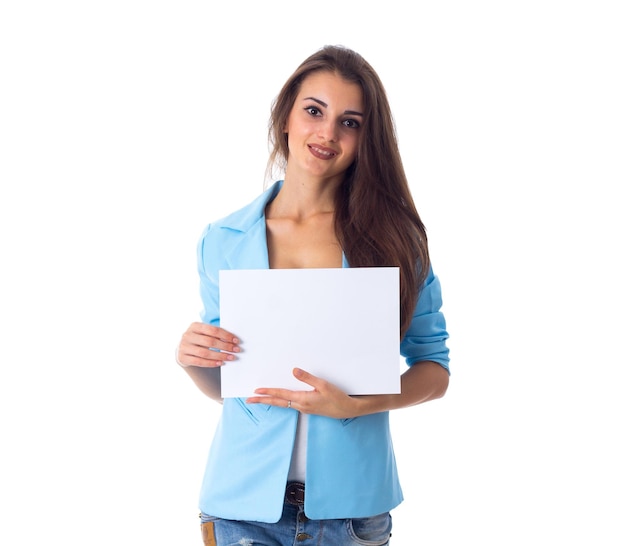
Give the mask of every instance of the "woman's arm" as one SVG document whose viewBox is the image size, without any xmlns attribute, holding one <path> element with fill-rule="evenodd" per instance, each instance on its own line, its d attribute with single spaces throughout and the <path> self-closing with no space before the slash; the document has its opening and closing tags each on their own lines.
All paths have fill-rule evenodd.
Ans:
<svg viewBox="0 0 626 546">
<path fill-rule="evenodd" d="M 445 395 L 449 382 L 449 374 L 447 370 L 437 363 L 430 361 L 424 361 L 412 365 L 401 377 L 401 393 L 397 394 L 356 397 L 358 403 L 357 414 L 362 415 L 381 411 L 404 408 L 441 398 Z"/>
</svg>

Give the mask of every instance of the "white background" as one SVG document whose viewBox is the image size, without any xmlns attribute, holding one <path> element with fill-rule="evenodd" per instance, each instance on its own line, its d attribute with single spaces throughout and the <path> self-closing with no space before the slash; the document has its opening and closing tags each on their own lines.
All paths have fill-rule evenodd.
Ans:
<svg viewBox="0 0 626 546">
<path fill-rule="evenodd" d="M 283 82 L 303 59 L 323 44 L 343 44 L 357 50 L 376 68 L 387 88 L 414 197 L 429 231 L 433 263 L 443 285 L 454 375 L 445 399 L 392 414 L 396 448 L 406 500 L 393 514 L 395 546 L 477 544 L 488 545 L 625 544 L 624 459 L 624 197 L 626 136 L 625 21 L 618 1 L 332 2 L 68 1 L 8 1 L 0 6 L 0 321 L 0 458 L 0 543 L 15 546 L 51 542 L 68 545 L 199 545 L 196 503 L 204 461 L 220 407 L 205 399 L 173 362 L 173 350 L 187 324 L 199 316 L 194 246 L 204 224 L 248 202 L 263 189 L 269 107 Z"/>
</svg>

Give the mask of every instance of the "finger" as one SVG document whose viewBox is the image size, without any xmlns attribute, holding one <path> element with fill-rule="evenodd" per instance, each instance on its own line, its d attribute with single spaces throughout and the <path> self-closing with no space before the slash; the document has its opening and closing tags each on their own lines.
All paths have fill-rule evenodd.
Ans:
<svg viewBox="0 0 626 546">
<path fill-rule="evenodd" d="M 215 337 L 197 333 L 188 332 L 182 337 L 181 345 L 195 346 L 207 349 L 212 349 L 234 353 L 240 352 L 240 347 L 235 343 L 224 341 Z"/>
<path fill-rule="evenodd" d="M 185 368 L 190 367 L 211 368 L 215 368 L 223 366 L 225 362 L 221 360 L 209 360 L 197 357 L 190 355 L 183 355 L 178 358 L 178 362 L 181 366 Z"/>
<path fill-rule="evenodd" d="M 272 396 L 268 395 L 262 396 L 251 396 L 246 399 L 246 403 L 253 404 L 259 403 L 264 404 L 280 407 L 287 408 L 296 408 L 297 402 L 290 398 L 285 398 Z"/>
<path fill-rule="evenodd" d="M 224 350 L 220 350 L 194 345 L 181 344 L 179 351 L 190 356 L 206 360 L 225 361 L 232 361 L 236 359 L 236 355 L 233 354 Z"/>
<path fill-rule="evenodd" d="M 315 389 L 318 390 L 328 383 L 326 381 L 300 368 L 294 368 L 292 372 L 295 378 L 311 386 Z"/>
<path fill-rule="evenodd" d="M 261 395 L 269 399 L 269 398 L 279 400 L 293 400 L 294 397 L 297 397 L 297 393 L 291 390 L 279 388 L 257 388 L 254 392 L 259 395 Z"/>
<path fill-rule="evenodd" d="M 239 339 L 224 329 L 210 325 L 196 322 L 192 324 L 183 335 L 181 340 L 181 344 L 194 345 L 232 352 L 240 352 Z"/>
<path fill-rule="evenodd" d="M 189 353 L 181 346 L 179 346 L 176 353 L 176 360 L 179 365 L 183 367 L 192 367 L 213 368 L 222 366 L 227 361 L 221 358 L 221 353 L 213 351 L 209 359 L 202 355 L 195 349 Z"/>
<path fill-rule="evenodd" d="M 193 322 L 187 330 L 187 333 L 197 334 L 212 337 L 229 343 L 238 344 L 240 340 L 232 333 L 220 327 L 198 322 Z"/>
<path fill-rule="evenodd" d="M 189 365 L 205 367 L 213 367 L 222 365 L 226 362 L 235 360 L 237 358 L 234 354 L 205 347 L 194 344 L 184 343 L 180 343 L 178 350 L 178 361 L 183 365 Z"/>
</svg>

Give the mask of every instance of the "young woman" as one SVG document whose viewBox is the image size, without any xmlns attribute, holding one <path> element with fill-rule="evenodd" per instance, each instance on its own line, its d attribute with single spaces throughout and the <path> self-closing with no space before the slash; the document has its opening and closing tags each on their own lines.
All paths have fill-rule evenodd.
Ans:
<svg viewBox="0 0 626 546">
<path fill-rule="evenodd" d="M 357 544 L 388 545 L 391 532 L 391 510 L 403 501 L 389 429 L 389 411 L 430 401 L 445 395 L 449 376 L 446 322 L 441 312 L 441 286 L 431 267 L 425 229 L 416 210 L 402 166 L 390 110 L 384 89 L 374 69 L 356 52 L 340 47 L 324 47 L 306 59 L 286 82 L 273 106 L 269 132 L 274 147 L 268 163 L 284 169 L 284 177 L 244 208 L 206 227 L 198 245 L 198 261 L 203 305 L 202 322 L 194 322 L 183 335 L 177 353 L 178 362 L 207 396 L 223 403 L 222 416 L 212 444 L 201 491 L 200 504 L 204 544 L 241 544 L 292 545 L 294 541 L 328 546 Z M 296 367 L 293 373 L 306 389 L 295 391 L 262 385 L 250 399 L 220 398 L 220 366 L 235 360 L 240 349 L 237 334 L 220 328 L 218 272 L 223 269 L 373 267 L 394 266 L 400 269 L 401 326 L 399 351 L 409 365 L 401 378 L 401 394 L 350 396 L 332 384 Z M 277 353 L 282 349 L 279 331 L 272 342 Z M 318 347 L 310 347 L 324 359 L 323 339 Z"/>
</svg>

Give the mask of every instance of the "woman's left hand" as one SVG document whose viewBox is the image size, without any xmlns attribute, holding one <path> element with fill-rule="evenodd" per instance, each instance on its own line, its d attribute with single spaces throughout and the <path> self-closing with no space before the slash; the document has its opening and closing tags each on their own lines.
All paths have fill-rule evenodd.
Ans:
<svg viewBox="0 0 626 546">
<path fill-rule="evenodd" d="M 290 407 L 303 413 L 321 415 L 334 418 L 351 418 L 359 415 L 358 408 L 359 404 L 358 399 L 350 396 L 334 385 L 299 368 L 294 368 L 293 375 L 299 380 L 311 386 L 314 390 L 293 390 L 278 388 L 259 388 L 254 391 L 260 396 L 249 397 L 245 402 L 250 403 L 261 403 L 284 408 Z"/>
</svg>

